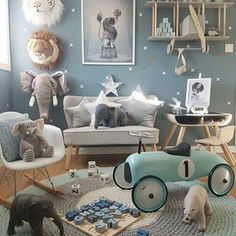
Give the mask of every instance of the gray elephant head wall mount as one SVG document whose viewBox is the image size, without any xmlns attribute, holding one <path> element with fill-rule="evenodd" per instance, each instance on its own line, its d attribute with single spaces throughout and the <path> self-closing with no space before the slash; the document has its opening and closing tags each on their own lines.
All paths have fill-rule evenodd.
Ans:
<svg viewBox="0 0 236 236">
<path fill-rule="evenodd" d="M 26 71 L 22 72 L 20 77 L 21 81 L 21 90 L 28 93 L 32 95 L 29 102 L 29 106 L 33 106 L 35 102 L 35 100 L 37 101 L 40 115 L 40 118 L 43 118 L 44 120 L 48 119 L 50 106 L 52 101 L 54 106 L 57 106 L 58 102 L 57 98 L 57 94 L 62 95 L 65 93 L 69 92 L 69 88 L 67 86 L 67 80 L 65 75 L 63 72 L 59 71 L 51 75 L 47 74 L 48 73 L 38 75 L 32 71 L 30 70 L 24 70 Z"/>
</svg>

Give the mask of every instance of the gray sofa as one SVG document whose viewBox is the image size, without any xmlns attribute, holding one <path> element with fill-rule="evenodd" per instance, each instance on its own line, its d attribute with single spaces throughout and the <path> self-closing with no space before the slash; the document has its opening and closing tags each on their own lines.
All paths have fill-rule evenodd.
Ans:
<svg viewBox="0 0 236 236">
<path fill-rule="evenodd" d="M 63 131 L 65 145 L 67 145 L 67 153 L 66 160 L 65 169 L 68 169 L 74 146 L 76 149 L 76 156 L 78 155 L 80 147 L 108 146 L 129 145 L 137 145 L 138 141 L 138 137 L 130 136 L 129 131 L 147 132 L 151 134 L 154 138 L 150 139 L 150 138 L 143 140 L 143 148 L 145 152 L 146 145 L 151 145 L 153 151 L 157 150 L 156 149 L 156 145 L 159 140 L 159 129 L 152 127 L 147 127 L 140 125 L 130 125 L 119 127 L 112 128 L 100 126 L 97 130 L 93 127 L 88 125 L 81 127 L 73 127 L 73 117 L 69 111 L 68 113 L 68 109 L 78 106 L 81 102 L 83 98 L 82 96 L 65 96 L 63 101 L 65 117 L 67 122 L 68 128 Z M 115 102 L 119 99 L 124 99 L 128 97 L 108 97 L 109 101 Z M 86 97 L 90 102 L 95 101 L 98 97 Z M 155 112 L 155 118 L 157 112 Z"/>
</svg>

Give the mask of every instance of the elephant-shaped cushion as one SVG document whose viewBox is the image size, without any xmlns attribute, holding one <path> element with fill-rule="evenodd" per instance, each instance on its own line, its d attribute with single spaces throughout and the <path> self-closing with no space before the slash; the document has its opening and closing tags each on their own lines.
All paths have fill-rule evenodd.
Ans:
<svg viewBox="0 0 236 236">
<path fill-rule="evenodd" d="M 127 124 L 127 116 L 125 112 L 122 108 L 118 107 L 111 107 L 105 104 L 100 104 L 96 106 L 95 115 L 95 129 L 97 129 L 101 122 L 102 124 L 103 122 L 103 126 L 113 128 L 117 126 L 126 126 Z"/>
<path fill-rule="evenodd" d="M 40 119 L 35 121 L 30 120 L 22 121 L 16 123 L 13 129 L 13 135 L 21 135 L 21 137 L 19 151 L 20 158 L 27 162 L 33 161 L 35 158 L 42 157 L 52 157 L 54 153 L 54 147 L 49 145 L 46 139 L 39 134 L 43 131 L 44 123 L 44 119 Z"/>
<path fill-rule="evenodd" d="M 49 114 L 49 110 L 52 100 L 54 106 L 57 106 L 58 102 L 56 94 L 62 95 L 70 90 L 68 89 L 67 84 L 67 80 L 63 72 L 59 71 L 51 75 L 47 74 L 42 74 L 38 75 L 32 71 L 28 70 L 27 70 L 22 73 L 21 74 L 21 85 L 22 91 L 26 92 L 31 94 L 31 98 L 29 104 L 29 106 L 33 106 L 35 102 L 36 99 L 37 101 L 39 109 L 40 117 L 47 121 Z"/>
<path fill-rule="evenodd" d="M 52 218 L 54 223 L 56 224 L 60 231 L 60 236 L 64 235 L 64 228 L 61 220 L 55 210 L 52 202 L 48 199 L 44 197 L 30 194 L 20 194 L 14 199 L 11 205 L 10 210 L 10 216 L 7 234 L 11 235 L 15 234 L 15 226 L 22 226 L 24 221 L 29 222 L 35 236 L 43 236 L 43 231 L 42 227 L 43 223 L 43 219 L 44 217 L 48 218 Z"/>
</svg>

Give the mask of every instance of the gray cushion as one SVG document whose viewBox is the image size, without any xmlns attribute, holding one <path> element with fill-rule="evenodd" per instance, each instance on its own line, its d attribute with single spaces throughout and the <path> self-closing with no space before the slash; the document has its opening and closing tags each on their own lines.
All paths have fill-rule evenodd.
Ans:
<svg viewBox="0 0 236 236">
<path fill-rule="evenodd" d="M 122 104 L 122 108 L 127 112 L 128 119 L 128 123 L 131 125 L 139 125 L 149 127 L 153 127 L 155 122 L 156 114 L 158 110 L 163 104 L 163 103 L 158 104 L 154 104 L 130 98 L 127 98 L 116 101 Z"/>
<path fill-rule="evenodd" d="M 71 107 L 67 108 L 66 109 L 66 110 L 70 115 L 72 119 L 72 127 L 80 127 L 89 125 L 91 120 L 91 116 L 89 112 L 86 108 L 86 104 L 90 103 L 90 101 L 85 97 L 84 96 L 80 103 L 76 106 Z"/>
<path fill-rule="evenodd" d="M 28 114 L 13 113 L 7 112 L 6 113 L 2 113 L 0 116 L 0 144 L 2 148 L 3 154 L 6 160 L 7 161 L 11 162 L 19 159 L 19 152 L 20 136 L 13 136 L 12 134 L 12 130 L 16 122 L 21 121 L 23 121 L 29 119 L 29 118 Z"/>
</svg>

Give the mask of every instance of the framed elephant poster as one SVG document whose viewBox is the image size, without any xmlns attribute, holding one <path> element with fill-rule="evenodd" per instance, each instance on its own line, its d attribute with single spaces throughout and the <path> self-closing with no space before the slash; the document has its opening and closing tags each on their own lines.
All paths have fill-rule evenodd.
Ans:
<svg viewBox="0 0 236 236">
<path fill-rule="evenodd" d="M 83 64 L 112 65 L 135 65 L 135 0 L 81 0 L 81 8 L 82 12 L 81 16 L 82 28 L 82 60 Z"/>
</svg>

